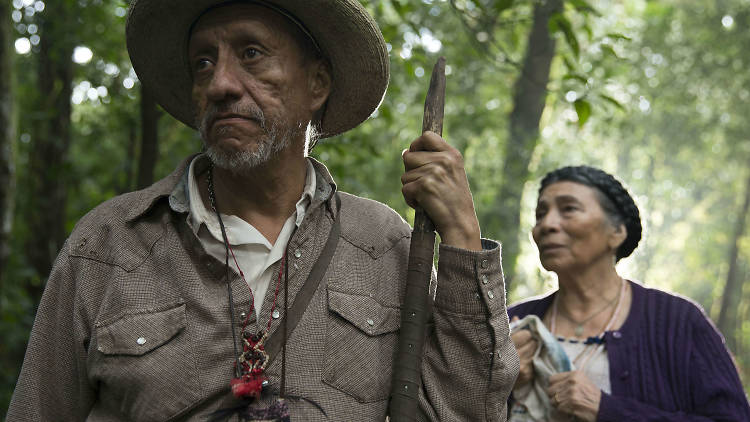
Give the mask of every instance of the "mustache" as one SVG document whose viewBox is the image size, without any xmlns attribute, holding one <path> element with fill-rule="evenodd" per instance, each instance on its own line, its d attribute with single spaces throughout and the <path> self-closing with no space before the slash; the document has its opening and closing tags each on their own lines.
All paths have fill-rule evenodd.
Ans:
<svg viewBox="0 0 750 422">
<path fill-rule="evenodd" d="M 199 117 L 198 128 L 201 133 L 205 135 L 217 119 L 217 116 L 223 114 L 235 114 L 251 120 L 255 120 L 262 129 L 266 130 L 266 119 L 262 110 L 257 105 L 250 103 L 233 102 L 228 104 L 209 104 L 202 116 Z"/>
</svg>

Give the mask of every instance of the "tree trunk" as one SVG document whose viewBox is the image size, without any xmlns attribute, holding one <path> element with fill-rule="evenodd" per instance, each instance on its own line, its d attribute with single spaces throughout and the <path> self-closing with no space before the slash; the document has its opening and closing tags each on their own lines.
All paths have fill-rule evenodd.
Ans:
<svg viewBox="0 0 750 422">
<path fill-rule="evenodd" d="M 744 277 L 738 277 L 739 246 L 740 240 L 744 233 L 745 225 L 750 207 L 750 175 L 748 178 L 745 189 L 744 201 L 736 222 L 729 254 L 729 268 L 722 298 L 721 306 L 717 325 L 719 329 L 724 335 L 730 350 L 735 351 L 737 343 L 736 338 L 737 319 L 739 300 L 742 294 Z"/>
<path fill-rule="evenodd" d="M 535 3 L 532 28 L 529 37 L 523 66 L 514 86 L 514 107 L 510 115 L 510 126 L 509 137 L 505 148 L 501 187 L 494 203 L 489 212 L 483 213 L 492 233 L 498 235 L 503 244 L 503 261 L 507 287 L 509 288 L 515 274 L 516 261 L 519 253 L 519 236 L 521 201 L 524 185 L 529 176 L 529 163 L 539 136 L 539 123 L 545 106 L 551 63 L 555 54 L 555 42 L 549 31 L 549 21 L 551 16 L 562 11 L 562 0 L 548 0 Z"/>
<path fill-rule="evenodd" d="M 38 302 L 44 287 L 43 280 L 47 277 L 55 258 L 65 239 L 65 215 L 68 178 L 66 172 L 67 158 L 71 137 L 70 127 L 71 123 L 72 57 L 75 40 L 70 31 L 70 21 L 75 15 L 71 9 L 73 2 L 54 1 L 46 3 L 46 11 L 36 15 L 41 39 L 39 52 L 35 54 L 37 61 L 38 95 L 35 101 L 35 119 L 31 125 L 31 140 L 28 173 L 29 192 L 26 213 L 30 234 L 26 242 L 26 249 L 29 262 L 37 275 L 26 287 L 31 297 Z"/>
<path fill-rule="evenodd" d="M 14 56 L 10 16 L 11 2 L 0 2 L 0 294 L 3 289 L 3 282 L 9 254 L 9 244 L 13 212 L 13 204 L 15 177 L 13 152 L 16 133 L 15 115 L 13 109 L 12 57 Z"/>
<path fill-rule="evenodd" d="M 141 86 L 141 122 L 142 126 L 140 154 L 137 181 L 137 188 L 140 189 L 147 187 L 153 183 L 154 179 L 154 170 L 158 155 L 158 122 L 160 115 L 156 102 L 150 92 Z"/>
</svg>

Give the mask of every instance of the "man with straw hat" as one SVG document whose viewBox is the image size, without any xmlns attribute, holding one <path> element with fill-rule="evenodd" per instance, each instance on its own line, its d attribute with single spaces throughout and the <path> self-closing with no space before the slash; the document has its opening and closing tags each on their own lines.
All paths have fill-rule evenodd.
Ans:
<svg viewBox="0 0 750 422">
<path fill-rule="evenodd" d="M 382 421 L 385 417 L 406 272 L 410 231 L 408 225 L 385 205 L 338 191 L 325 166 L 306 155 L 316 139 L 341 134 L 365 121 L 380 103 L 388 82 L 388 54 L 379 28 L 357 0 L 272 0 L 257 2 L 210 0 L 134 0 L 126 23 L 129 54 L 140 79 L 167 112 L 200 132 L 205 151 L 184 161 L 171 175 L 146 189 L 117 197 L 97 207 L 79 222 L 58 257 L 44 293 L 7 420 L 124 421 L 210 420 Z M 424 356 L 419 404 L 420 420 L 465 421 L 505 420 L 506 401 L 519 367 L 509 334 L 498 243 L 481 238 L 460 154 L 434 133 L 425 132 L 404 153 L 403 193 L 408 204 L 423 207 L 441 235 L 439 271 L 432 289 L 434 304 Z"/>
</svg>

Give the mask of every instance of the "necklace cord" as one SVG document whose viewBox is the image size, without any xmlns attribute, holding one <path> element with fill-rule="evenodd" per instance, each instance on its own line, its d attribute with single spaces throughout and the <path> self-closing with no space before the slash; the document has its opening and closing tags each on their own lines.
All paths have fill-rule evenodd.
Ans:
<svg viewBox="0 0 750 422">
<path fill-rule="evenodd" d="M 286 397 L 285 385 L 286 373 L 286 349 L 288 321 L 287 314 L 288 316 L 288 264 L 285 268 L 284 279 L 284 312 L 282 329 L 283 337 L 282 354 L 281 369 L 280 392 L 280 398 L 282 399 Z M 287 243 L 287 250 L 289 246 L 289 243 Z"/>
<path fill-rule="evenodd" d="M 241 369 L 237 363 L 241 360 L 237 344 L 235 320 L 235 313 L 233 297 L 230 280 L 229 263 L 229 255 L 231 255 L 242 279 L 247 283 L 229 242 L 224 223 L 223 222 L 216 202 L 213 183 L 213 165 L 210 165 L 207 179 L 209 198 L 212 210 L 215 212 L 220 227 L 225 248 L 225 262 L 228 296 L 230 304 L 230 311 L 233 346 L 236 358 L 234 362 L 235 376 L 239 379 L 242 375 Z M 267 335 L 270 330 L 273 319 L 273 313 L 276 307 L 282 273 L 284 274 L 284 311 L 286 316 L 288 309 L 288 266 L 286 262 L 288 254 L 289 243 L 288 243 L 282 256 L 279 270 L 278 281 L 275 288 L 274 299 L 270 312 L 269 320 L 265 330 Z M 285 397 L 286 349 L 287 325 L 287 317 L 283 318 L 282 332 L 284 341 L 282 345 L 282 368 L 280 392 L 280 397 Z M 245 319 L 243 326 L 243 331 L 255 309 L 252 290 L 250 290 L 251 300 L 250 307 L 250 311 Z"/>
<path fill-rule="evenodd" d="M 235 321 L 235 313 L 232 289 L 231 284 L 229 268 L 229 256 L 230 252 L 229 243 L 224 224 L 222 220 L 216 204 L 213 188 L 213 179 L 212 175 L 213 171 L 213 166 L 210 166 L 208 174 L 208 187 L 210 203 L 217 217 L 220 227 L 225 247 L 225 275 L 229 301 L 231 329 L 232 333 L 234 354 L 234 369 L 236 378 L 241 376 L 240 368 L 237 364 L 239 353 L 237 345 Z"/>
<path fill-rule="evenodd" d="M 573 318 L 564 307 L 560 306 L 559 309 L 559 315 L 563 317 L 569 321 L 575 323 L 578 327 L 576 328 L 582 330 L 584 325 L 589 321 L 610 307 L 620 296 L 616 296 L 608 301 L 605 306 L 601 308 L 581 321 L 579 321 Z"/>
<path fill-rule="evenodd" d="M 625 280 L 621 278 L 621 286 L 617 298 L 617 304 L 613 313 L 602 332 L 596 336 L 597 339 L 602 340 L 606 332 L 612 328 L 619 315 L 624 301 L 623 298 L 626 288 L 626 284 Z M 584 358 L 577 370 L 583 371 L 586 365 L 595 354 L 604 348 L 603 342 L 600 344 L 596 344 L 594 348 L 587 352 L 584 357 L 582 353 L 574 360 L 577 361 L 582 358 Z M 558 314 L 557 309 L 557 303 L 560 296 L 556 296 L 552 305 L 552 316 L 550 326 L 550 330 L 554 337 L 555 333 L 556 319 Z"/>
</svg>

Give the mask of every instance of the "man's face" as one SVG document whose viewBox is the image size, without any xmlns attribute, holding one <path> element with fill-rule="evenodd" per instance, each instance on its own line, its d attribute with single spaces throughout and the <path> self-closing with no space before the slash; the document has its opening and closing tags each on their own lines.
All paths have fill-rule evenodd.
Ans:
<svg viewBox="0 0 750 422">
<path fill-rule="evenodd" d="M 250 4 L 233 4 L 208 11 L 195 23 L 189 45 L 189 58 L 193 81 L 192 94 L 198 126 L 208 154 L 217 166 L 238 172 L 263 164 L 291 146 L 304 145 L 305 132 L 315 111 L 322 107 L 329 93 L 330 79 L 324 65 L 319 60 L 307 59 L 300 45 L 298 31 L 286 18 L 266 7 Z"/>
</svg>

